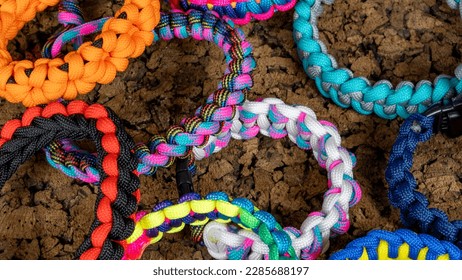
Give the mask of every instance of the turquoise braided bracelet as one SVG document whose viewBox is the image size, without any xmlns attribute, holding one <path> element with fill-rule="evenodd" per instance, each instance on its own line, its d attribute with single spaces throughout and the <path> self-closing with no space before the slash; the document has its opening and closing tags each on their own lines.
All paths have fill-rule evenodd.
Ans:
<svg viewBox="0 0 462 280">
<path fill-rule="evenodd" d="M 309 77 L 314 80 L 318 89 L 324 97 L 330 98 L 339 106 L 343 108 L 353 107 L 357 112 L 367 115 L 374 113 L 384 119 L 393 119 L 399 117 L 406 118 L 414 113 L 423 113 L 431 105 L 442 100 L 448 99 L 456 94 L 460 94 L 462 90 L 462 67 L 460 64 L 455 70 L 455 77 L 444 75 L 438 76 L 433 83 L 424 79 L 415 85 L 408 81 L 402 81 L 394 88 L 388 80 L 381 80 L 372 85 L 365 77 L 355 77 L 350 69 L 339 68 L 335 59 L 328 53 L 325 45 L 319 38 L 317 24 L 318 18 L 322 13 L 323 9 L 321 3 L 332 4 L 335 0 L 300 0 L 295 7 L 293 28 L 294 36 L 299 56 L 303 64 L 303 68 Z M 457 9 L 461 7 L 460 0 L 445 0 L 451 8 Z"/>
</svg>

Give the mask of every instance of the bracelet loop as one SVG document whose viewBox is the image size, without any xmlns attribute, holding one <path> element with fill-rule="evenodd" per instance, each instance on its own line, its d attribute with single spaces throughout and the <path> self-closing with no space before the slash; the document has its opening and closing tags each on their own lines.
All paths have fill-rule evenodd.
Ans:
<svg viewBox="0 0 462 280">
<path fill-rule="evenodd" d="M 299 56 L 303 64 L 303 68 L 309 77 L 314 80 L 317 88 L 324 97 L 332 99 L 334 103 L 343 108 L 351 107 L 361 114 L 367 115 L 374 113 L 382 118 L 391 119 L 398 117 L 407 118 L 412 114 L 425 112 L 429 106 L 442 100 L 446 100 L 462 92 L 462 65 L 459 65 L 455 71 L 455 76 L 440 75 L 433 82 L 422 80 L 415 85 L 407 81 L 400 82 L 394 89 L 389 81 L 383 80 L 373 84 L 364 77 L 355 77 L 350 69 L 339 68 L 336 59 L 329 54 L 325 45 L 320 39 L 317 26 L 318 18 L 322 13 L 322 3 L 332 4 L 335 0 L 300 0 L 295 7 L 293 28 L 294 36 Z M 459 7 L 459 1 L 447 0 L 448 4 L 453 8 Z"/>
<path fill-rule="evenodd" d="M 441 210 L 434 208 L 429 208 L 429 201 L 423 194 L 419 192 L 417 183 L 411 172 L 413 161 L 413 155 L 418 143 L 427 141 L 432 136 L 434 123 L 437 131 L 443 127 L 443 131 L 449 127 L 449 133 L 460 132 L 460 127 L 451 130 L 451 120 L 455 120 L 460 124 L 460 107 L 451 105 L 444 106 L 437 104 L 428 110 L 428 116 L 416 114 L 409 117 L 405 121 L 401 127 L 396 141 L 393 145 L 385 175 L 389 186 L 389 198 L 392 205 L 400 209 L 402 222 L 406 227 L 417 228 L 419 232 L 431 234 L 439 239 L 450 241 L 460 248 L 462 248 L 462 220 L 450 221 L 447 215 Z M 446 123 L 441 121 L 445 116 L 454 116 L 455 114 L 458 118 L 452 119 L 449 117 Z M 459 97 L 450 104 L 457 104 L 461 101 Z M 440 127 L 441 123 L 445 126 Z"/>
<path fill-rule="evenodd" d="M 137 159 L 133 152 L 134 142 L 125 131 L 119 119 L 110 109 L 97 104 L 89 105 L 82 101 L 74 101 L 66 105 L 56 102 L 50 104 L 43 108 L 35 107 L 27 109 L 21 119 L 14 119 L 7 122 L 3 127 L 0 134 L 0 186 L 1 188 L 23 162 L 29 159 L 32 155 L 52 142 L 61 139 L 67 139 L 78 140 L 89 139 L 93 140 L 98 151 L 98 156 L 94 163 L 101 175 L 100 188 L 97 196 L 95 212 L 95 218 L 88 235 L 76 253 L 76 257 L 83 259 L 120 259 L 124 253 L 123 247 L 118 243 L 131 235 L 134 229 L 133 215 L 137 209 L 137 205 L 140 198 L 139 189 L 139 177 L 135 174 Z"/>
<path fill-rule="evenodd" d="M 193 10 L 187 13 L 178 12 L 162 13 L 160 22 L 154 31 L 155 40 L 170 40 L 176 37 L 182 39 L 190 37 L 197 40 L 206 40 L 214 43 L 220 47 L 224 52 L 227 67 L 218 87 L 207 99 L 206 104 L 196 110 L 195 116 L 183 119 L 179 125 L 172 126 L 167 130 L 166 137 L 160 136 L 153 136 L 147 144 L 138 144 L 135 150 L 140 162 L 138 169 L 138 174 L 153 174 L 157 167 L 169 167 L 177 157 L 187 157 L 194 152 L 196 159 L 210 156 L 213 151 L 218 151 L 229 143 L 230 135 L 231 121 L 237 110 L 237 106 L 243 103 L 249 90 L 253 86 L 252 73 L 256 65 L 251 44 L 246 40 L 242 30 L 233 27 L 232 22 L 219 19 L 214 12 L 202 12 Z M 47 159 L 52 166 L 59 169 L 71 177 L 90 183 L 98 182 L 97 170 L 91 168 L 91 164 L 80 163 L 76 167 L 75 162 L 85 161 L 89 155 L 82 153 L 75 157 L 79 149 L 69 142 L 64 141 L 47 147 Z M 194 147 L 208 147 L 200 150 L 200 155 L 196 152 Z M 75 29 L 71 29 L 71 33 L 78 34 Z"/>
<path fill-rule="evenodd" d="M 329 237 L 345 233 L 348 229 L 350 224 L 348 216 L 349 208 L 355 205 L 361 197 L 361 190 L 358 184 L 353 178 L 352 170 L 355 163 L 355 157 L 341 146 L 340 136 L 334 125 L 325 121 L 318 121 L 313 111 L 305 106 L 291 106 L 276 98 L 269 98 L 258 101 L 246 101 L 235 114 L 231 127 L 231 137 L 238 139 L 249 139 L 255 137 L 259 132 L 263 135 L 278 139 L 288 136 L 291 141 L 301 148 L 307 150 L 311 149 L 320 166 L 328 171 L 328 187 L 321 210 L 310 213 L 299 231 L 290 227 L 271 237 L 263 232 L 256 231 L 260 236 L 252 235 L 247 238 L 247 233 L 242 231 L 235 233 L 232 229 L 224 228 L 219 231 L 209 231 L 206 226 L 204 230 L 204 241 L 213 257 L 240 258 L 281 258 L 295 255 L 300 258 L 307 259 L 316 259 L 329 245 Z M 171 227 L 164 230 L 158 229 L 163 221 L 157 214 L 153 214 L 157 222 L 155 227 L 151 222 L 140 222 L 141 229 L 135 229 L 134 237 L 126 241 L 139 249 L 126 249 L 135 256 L 141 256 L 140 250 L 161 238 L 156 234 L 160 232 L 169 231 Z M 208 147 L 201 148 L 195 147 L 195 154 L 204 154 Z M 181 230 L 185 223 L 174 222 L 175 231 Z M 181 211 L 186 219 L 192 208 Z M 289 243 L 293 244 L 294 254 L 284 250 L 290 248 Z M 149 232 L 157 233 L 147 239 Z M 169 221 L 180 217 L 167 217 Z M 249 244 L 259 244 L 253 246 L 251 251 Z M 252 229 L 257 230 L 259 222 Z M 267 217 L 261 217 L 257 219 L 267 219 Z M 274 225 L 268 227 L 274 230 Z M 247 248 L 244 254 L 242 248 Z"/>
</svg>

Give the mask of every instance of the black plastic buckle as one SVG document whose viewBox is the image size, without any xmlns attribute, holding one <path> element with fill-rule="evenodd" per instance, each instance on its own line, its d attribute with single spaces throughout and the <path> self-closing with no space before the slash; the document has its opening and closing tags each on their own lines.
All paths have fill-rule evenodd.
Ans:
<svg viewBox="0 0 462 280">
<path fill-rule="evenodd" d="M 181 197 L 186 194 L 194 192 L 192 177 L 190 172 L 188 168 L 189 159 L 185 158 L 186 159 L 177 159 L 176 168 L 176 180 L 179 197 Z"/>
<path fill-rule="evenodd" d="M 187 158 L 183 159 L 177 159 L 176 168 L 176 177 L 177 189 L 180 197 L 187 194 L 195 192 L 194 191 L 192 177 L 188 167 L 190 161 Z M 196 226 L 191 225 L 191 233 L 193 241 L 202 245 L 204 244 L 202 239 L 203 231 L 205 227 L 204 225 Z"/>
<path fill-rule="evenodd" d="M 432 116 L 435 118 L 433 126 L 433 133 L 441 132 L 449 137 L 454 138 L 462 135 L 462 95 L 453 98 L 448 101 L 447 104 L 440 102 L 429 107 L 423 115 L 428 116 Z"/>
</svg>

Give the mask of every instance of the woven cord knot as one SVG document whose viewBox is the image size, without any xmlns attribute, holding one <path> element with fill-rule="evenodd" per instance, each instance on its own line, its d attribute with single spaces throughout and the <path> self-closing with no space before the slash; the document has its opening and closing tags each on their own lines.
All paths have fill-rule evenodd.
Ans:
<svg viewBox="0 0 462 280">
<path fill-rule="evenodd" d="M 228 23 L 218 18 L 211 12 L 191 11 L 187 13 L 163 13 L 160 22 L 154 32 L 157 39 L 168 40 L 175 38 L 186 38 L 190 36 L 207 40 L 216 44 L 223 49 L 228 66 L 225 75 L 220 82 L 219 89 L 212 93 L 207 100 L 205 105 L 196 110 L 195 116 L 183 119 L 179 125 L 171 127 L 167 132 L 167 137 L 156 136 L 145 145 L 139 145 L 136 150 L 140 160 L 138 170 L 139 174 L 152 174 L 158 166 L 165 167 L 171 165 L 176 157 L 188 157 L 193 150 L 197 159 L 208 156 L 226 146 L 229 142 L 231 123 L 239 107 L 245 101 L 245 95 L 253 85 L 252 72 L 255 67 L 255 61 L 252 55 L 252 47 L 246 40 L 242 31 L 233 27 Z M 58 154 L 52 157 L 49 150 L 47 157 L 52 165 L 63 170 L 62 163 L 52 159 L 61 157 L 67 152 L 54 149 L 52 153 Z M 81 176 L 81 172 L 66 173 L 94 183 L 96 177 L 86 176 Z M 194 166 L 191 162 L 191 170 L 194 170 Z M 202 36 L 198 36 L 198 32 L 202 32 Z M 111 41 L 106 39 L 102 42 Z M 197 28 L 200 24 L 201 28 Z"/>
<path fill-rule="evenodd" d="M 133 141 L 125 131 L 119 119 L 111 110 L 100 105 L 89 105 L 81 101 L 75 101 L 65 105 L 57 102 L 49 104 L 45 108 L 35 107 L 26 110 L 21 119 L 12 120 L 6 123 L 2 129 L 0 143 L 0 186 L 4 184 L 18 167 L 40 149 L 54 141 L 68 138 L 74 140 L 92 139 L 95 143 L 98 153 L 98 159 L 94 163 L 100 174 L 100 189 L 97 195 L 95 217 L 88 236 L 78 250 L 76 256 L 83 259 L 120 259 L 123 255 L 123 249 L 117 241 L 121 241 L 127 238 L 132 234 L 135 224 L 130 216 L 136 212 L 139 199 L 139 178 L 134 174 L 137 164 L 137 159 L 134 154 L 130 152 L 134 147 Z"/>
<path fill-rule="evenodd" d="M 244 25 L 248 23 L 253 19 L 261 21 L 267 20 L 273 16 L 276 11 L 284 12 L 294 8 L 296 1 L 294 0 L 243 0 L 233 1 L 211 0 L 174 0 L 170 1 L 170 4 L 173 9 L 179 9 L 185 11 L 191 10 L 210 11 L 216 12 L 221 18 L 228 18 L 238 25 Z"/>
<path fill-rule="evenodd" d="M 417 114 L 406 119 L 400 129 L 399 133 L 390 153 L 389 162 L 385 173 L 387 181 L 389 185 L 389 197 L 391 205 L 400 209 L 401 213 L 401 218 L 406 227 L 417 228 L 422 232 L 431 234 L 437 238 L 449 241 L 454 243 L 462 248 L 462 223 L 459 221 L 450 222 L 448 217 L 443 211 L 433 208 L 428 208 L 429 202 L 427 198 L 417 190 L 418 188 L 417 182 L 411 172 L 414 153 L 418 143 L 426 141 L 431 137 L 434 118 Z"/>
<path fill-rule="evenodd" d="M 332 99 L 334 103 L 343 108 L 351 107 L 358 112 L 365 115 L 373 113 L 385 119 L 393 119 L 399 117 L 406 118 L 415 113 L 422 113 L 434 103 L 451 98 L 453 95 L 462 93 L 462 84 L 460 78 L 460 66 L 456 69 L 455 76 L 440 75 L 432 82 L 423 80 L 414 85 L 408 81 L 402 81 L 395 87 L 388 81 L 379 81 L 373 84 L 364 77 L 356 77 L 351 70 L 339 67 L 335 58 L 328 53 L 328 49 L 320 39 L 318 27 L 318 19 L 322 12 L 322 3 L 333 4 L 334 0 L 299 0 L 295 8 L 293 27 L 294 27 L 293 36 L 297 46 L 297 51 L 307 75 L 314 80 L 319 91 L 324 97 Z M 460 1 L 448 0 L 448 4 L 455 9 L 460 7 Z"/>
<path fill-rule="evenodd" d="M 45 104 L 60 98 L 73 99 L 79 94 L 85 94 L 91 91 L 97 83 L 105 85 L 114 79 L 117 72 L 124 71 L 128 65 L 128 58 L 137 57 L 143 53 L 146 46 L 152 44 L 154 37 L 152 30 L 158 22 L 160 17 L 160 5 L 158 0 L 143 0 L 126 4 L 116 13 L 116 17 L 97 21 L 93 26 L 86 24 L 85 29 L 93 31 L 98 28 L 102 28 L 101 34 L 97 36 L 94 42 L 86 42 L 80 45 L 78 49 L 65 55 L 63 59 L 59 58 L 50 59 L 46 58 L 40 59 L 34 62 L 26 60 L 15 62 L 7 53 L 6 47 L 9 40 L 15 37 L 19 30 L 28 21 L 32 20 L 37 12 L 46 8 L 48 4 L 55 5 L 59 2 L 55 1 L 45 1 L 44 5 L 37 4 L 38 1 L 28 1 L 29 5 L 22 4 L 16 7 L 9 5 L 2 6 L 0 17 L 2 24 L 0 31 L 0 45 L 1 53 L 0 66 L 3 77 L 0 86 L 0 96 L 14 103 L 22 102 L 27 108 L 38 104 Z M 70 40 L 77 39 L 85 34 L 73 33 L 72 38 L 67 38 L 65 32 L 58 36 L 60 43 L 58 48 L 51 47 L 51 57 L 59 54 L 62 39 Z M 84 29 L 83 25 L 76 27 L 80 30 Z M 16 5 L 16 0 L 11 2 Z"/>
<path fill-rule="evenodd" d="M 388 260 L 392 259 L 405 260 L 435 260 L 439 259 L 460 260 L 462 256 L 461 250 L 451 243 L 447 241 L 441 241 L 427 234 L 418 234 L 412 231 L 405 229 L 400 229 L 393 232 L 382 230 L 372 230 L 366 236 L 356 239 L 351 242 L 343 249 L 331 255 L 329 259 L 334 260 L 357 260 L 361 259 L 376 260 Z"/>
</svg>

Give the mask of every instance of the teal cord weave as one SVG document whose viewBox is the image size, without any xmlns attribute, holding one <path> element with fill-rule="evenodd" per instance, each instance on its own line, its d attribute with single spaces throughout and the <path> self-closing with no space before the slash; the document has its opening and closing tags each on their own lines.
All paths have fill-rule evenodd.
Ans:
<svg viewBox="0 0 462 280">
<path fill-rule="evenodd" d="M 433 83 L 424 79 L 415 85 L 411 82 L 407 81 L 400 82 L 394 89 L 390 81 L 382 80 L 373 84 L 364 77 L 355 77 L 350 69 L 339 68 L 335 59 L 327 52 L 327 48 L 319 38 L 317 24 L 318 18 L 322 13 L 323 8 L 322 3 L 332 4 L 335 0 L 300 0 L 295 7 L 293 28 L 294 36 L 299 56 L 303 64 L 303 68 L 309 77 L 314 80 L 318 89 L 323 96 L 332 99 L 334 103 L 343 108 L 353 107 L 357 112 L 367 115 L 374 113 L 384 119 L 393 119 L 399 117 L 406 118 L 414 113 L 423 113 L 431 105 L 442 100 L 448 99 L 462 92 L 462 65 L 458 66 L 454 72 L 454 77 L 443 75 L 438 76 Z M 445 0 L 452 9 L 461 9 L 460 0 Z"/>
</svg>

